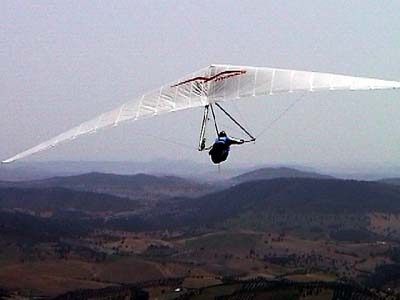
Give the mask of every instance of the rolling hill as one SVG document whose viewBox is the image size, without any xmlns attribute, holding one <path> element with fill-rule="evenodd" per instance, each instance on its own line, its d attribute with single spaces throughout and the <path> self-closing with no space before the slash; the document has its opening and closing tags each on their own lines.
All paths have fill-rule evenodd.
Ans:
<svg viewBox="0 0 400 300">
<path fill-rule="evenodd" d="M 242 183 L 222 191 L 206 195 L 195 199 L 185 198 L 179 198 L 159 203 L 150 214 L 124 219 L 114 219 L 109 222 L 116 226 L 127 229 L 137 228 L 162 229 L 167 227 L 171 228 L 184 226 L 195 227 L 216 224 L 249 213 L 255 214 L 265 213 L 278 215 L 291 213 L 302 216 L 319 215 L 357 215 L 364 216 L 372 212 L 395 213 L 400 213 L 400 188 L 380 183 L 349 180 L 301 178 L 278 178 L 279 179 L 253 181 Z M 258 220 L 252 220 L 254 224 Z"/>
<path fill-rule="evenodd" d="M 202 197 L 194 201 L 190 200 L 184 201 L 188 205 L 193 205 L 199 208 L 217 212 L 223 212 L 252 209 L 258 210 L 263 209 L 282 209 L 303 211 L 308 212 L 312 211 L 325 212 L 340 212 L 357 210 L 358 212 L 377 211 L 383 211 L 400 212 L 400 189 L 395 187 L 373 182 L 349 180 L 327 179 L 299 178 L 279 178 L 270 180 L 261 180 L 242 183 L 227 190 Z"/>
<path fill-rule="evenodd" d="M 284 167 L 278 168 L 262 168 L 258 169 L 248 172 L 242 174 L 231 178 L 231 181 L 236 184 L 252 181 L 261 180 L 269 180 L 279 178 L 305 178 L 328 179 L 332 179 L 335 177 L 320 174 L 315 172 L 311 172 L 301 171 L 296 169 Z"/>
<path fill-rule="evenodd" d="M 382 178 L 384 179 L 380 179 L 378 182 L 384 183 L 392 185 L 400 186 L 400 178 Z"/>
<path fill-rule="evenodd" d="M 58 213 L 64 211 L 73 211 L 89 213 L 113 213 L 130 210 L 134 210 L 142 206 L 137 202 L 126 198 L 122 198 L 106 194 L 102 194 L 90 192 L 75 191 L 63 188 L 19 188 L 12 187 L 8 188 L 0 188 L 0 210 L 14 211 L 16 210 L 38 214 L 49 213 Z"/>
<path fill-rule="evenodd" d="M 76 219 L 68 220 L 70 219 L 63 219 L 43 218 L 16 212 L 6 212 L 0 211 L 0 245 L 5 246 L 2 244 L 6 241 L 30 241 L 30 243 L 35 243 L 52 241 L 56 241 L 60 239 L 73 237 L 77 239 L 80 235 L 87 234 L 94 226 L 95 222 L 80 221 Z"/>
<path fill-rule="evenodd" d="M 108 194 L 121 197 L 126 197 L 131 199 L 150 200 L 156 200 L 179 196 L 193 197 L 203 195 L 208 192 L 211 186 L 205 184 L 201 184 L 191 180 L 187 180 L 179 177 L 171 176 L 156 176 L 143 174 L 129 175 L 106 174 L 93 172 L 79 175 L 60 177 L 54 177 L 41 180 L 18 182 L 0 182 L 0 186 L 4 187 L 47 188 L 60 187 L 74 190 Z"/>
<path fill-rule="evenodd" d="M 356 279 L 359 274 L 373 271 L 380 264 L 394 261 L 400 236 L 398 231 L 385 229 L 387 223 L 379 223 L 375 229 L 371 227 L 371 218 L 381 215 L 393 224 L 399 224 L 400 202 L 400 187 L 376 182 L 313 178 L 277 178 L 244 182 L 228 188 L 198 197 L 180 197 L 160 199 L 150 206 L 142 202 L 110 195 L 52 186 L 61 184 L 78 185 L 85 183 L 91 187 L 107 186 L 109 178 L 122 185 L 139 188 L 158 178 L 142 176 L 136 178 L 135 185 L 124 178 L 93 174 L 85 175 L 23 183 L 32 186 L 6 187 L 0 188 L 0 257 L 7 266 L 17 266 L 18 270 L 11 272 L 3 269 L 0 276 L 7 287 L 18 276 L 29 279 L 15 286 L 24 287 L 28 284 L 48 291 L 56 281 L 62 282 L 58 288 L 64 291 L 79 287 L 91 288 L 91 284 L 133 282 L 139 278 L 151 279 L 164 277 L 159 270 L 168 270 L 167 276 L 188 276 L 188 282 L 208 274 L 215 281 L 216 276 L 256 276 L 260 274 L 306 278 L 310 270 L 316 270 L 315 276 L 326 278 L 339 278 L 346 275 Z M 384 275 L 398 271 L 389 267 L 376 269 Z M 181 181 L 171 177 L 171 185 L 179 185 Z M 386 277 L 371 277 L 380 280 L 385 285 Z M 290 273 L 295 268 L 305 273 Z M 75 278 L 83 278 L 82 282 L 77 283 Z"/>
</svg>

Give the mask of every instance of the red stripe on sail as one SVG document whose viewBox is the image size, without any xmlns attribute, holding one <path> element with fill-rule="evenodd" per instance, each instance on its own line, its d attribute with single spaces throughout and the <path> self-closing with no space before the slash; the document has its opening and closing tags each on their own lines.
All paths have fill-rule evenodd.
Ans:
<svg viewBox="0 0 400 300">
<path fill-rule="evenodd" d="M 181 85 L 191 82 L 196 81 L 203 81 L 203 83 L 213 80 L 217 81 L 218 80 L 222 80 L 226 78 L 227 77 L 229 77 L 241 75 L 246 73 L 246 71 L 244 70 L 231 70 L 227 71 L 224 71 L 217 74 L 213 76 L 209 77 L 205 77 L 201 76 L 192 78 L 182 82 L 176 84 L 170 87 L 175 87 Z M 229 76 L 224 77 L 222 76 L 227 75 Z"/>
</svg>

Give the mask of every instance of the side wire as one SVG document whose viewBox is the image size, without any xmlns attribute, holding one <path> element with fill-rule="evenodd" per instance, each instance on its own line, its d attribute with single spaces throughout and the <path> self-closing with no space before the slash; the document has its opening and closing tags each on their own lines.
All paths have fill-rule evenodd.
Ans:
<svg viewBox="0 0 400 300">
<path fill-rule="evenodd" d="M 264 134 L 274 126 L 275 124 L 297 104 L 304 98 L 305 94 L 306 93 L 302 93 L 304 94 L 294 100 L 291 104 L 274 119 L 257 135 L 256 134 L 257 138 L 263 135 Z"/>
<path fill-rule="evenodd" d="M 179 146 L 183 148 L 189 149 L 192 150 L 196 150 L 196 148 L 192 146 L 190 146 L 186 144 L 174 141 L 168 139 L 153 135 L 146 133 L 147 134 L 143 134 L 135 132 L 135 134 L 144 137 L 149 137 L 162 142 L 171 144 Z"/>
</svg>

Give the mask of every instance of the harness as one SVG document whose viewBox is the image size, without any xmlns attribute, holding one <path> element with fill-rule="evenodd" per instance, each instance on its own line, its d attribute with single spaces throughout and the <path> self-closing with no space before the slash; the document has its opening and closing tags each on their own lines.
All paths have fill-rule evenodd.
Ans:
<svg viewBox="0 0 400 300">
<path fill-rule="evenodd" d="M 230 147 L 229 143 L 228 145 L 229 138 L 225 137 L 217 137 L 210 151 L 209 152 L 210 157 L 211 155 L 211 159 L 214 163 L 218 164 L 226 160 L 229 153 Z"/>
<path fill-rule="evenodd" d="M 215 140 L 214 144 L 219 143 L 221 143 L 226 144 L 228 140 L 228 138 L 226 137 L 217 137 Z"/>
</svg>

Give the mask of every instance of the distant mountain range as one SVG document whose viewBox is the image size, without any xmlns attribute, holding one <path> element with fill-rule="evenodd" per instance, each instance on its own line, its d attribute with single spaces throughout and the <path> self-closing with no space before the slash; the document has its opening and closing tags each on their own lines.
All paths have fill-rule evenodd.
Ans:
<svg viewBox="0 0 400 300">
<path fill-rule="evenodd" d="M 209 185 L 173 176 L 155 176 L 142 174 L 134 175 L 121 175 L 94 173 L 32 181 L 16 182 L 0 182 L 0 211 L 17 211 L 39 215 L 48 213 L 52 216 L 61 217 L 69 213 L 98 217 L 111 216 L 102 226 L 131 230 L 144 229 L 160 229 L 192 226 L 196 227 L 218 223 L 249 213 L 267 213 L 272 214 L 293 213 L 305 216 L 312 214 L 328 214 L 332 215 L 349 214 L 365 215 L 372 212 L 400 212 L 400 187 L 379 182 L 373 182 L 335 179 L 325 175 L 286 168 L 264 168 L 237 176 L 227 181 L 230 185 Z"/>
<path fill-rule="evenodd" d="M 140 173 L 160 175 L 166 174 L 170 175 L 186 177 L 198 177 L 202 174 L 207 173 L 214 169 L 212 165 L 208 164 L 197 164 L 192 162 L 177 160 L 164 160 L 166 159 L 144 162 L 122 161 L 68 161 L 18 162 L 12 164 L 0 165 L 0 181 L 18 181 L 35 180 L 59 176 L 68 176 L 95 172 L 100 173 L 106 173 L 132 175 Z"/>
<path fill-rule="evenodd" d="M 279 178 L 307 178 L 328 179 L 333 177 L 312 172 L 300 171 L 295 169 L 283 168 L 264 168 L 245 173 L 225 180 L 218 180 L 214 182 L 206 183 L 174 176 L 157 176 L 144 174 L 126 175 L 109 174 L 93 172 L 84 174 L 68 176 L 60 176 L 37 180 L 12 182 L 6 181 L 0 182 L 0 187 L 29 188 L 64 188 L 77 191 L 84 191 L 96 193 L 104 193 L 120 197 L 124 197 L 136 200 L 144 200 L 149 201 L 165 199 L 176 197 L 189 197 L 193 198 L 208 194 L 218 190 L 222 190 L 230 186 L 246 182 L 258 180 L 269 180 Z"/>
<path fill-rule="evenodd" d="M 209 182 L 225 180 L 230 177 L 238 176 L 246 172 L 250 173 L 255 169 L 281 169 L 302 170 L 303 173 L 312 173 L 307 176 L 308 177 L 319 168 L 310 169 L 304 166 L 288 165 L 268 165 L 268 168 L 262 165 L 258 166 L 234 166 L 228 163 L 223 165 L 222 172 L 217 172 L 215 167 L 209 163 L 196 163 L 191 161 L 171 160 L 160 159 L 146 162 L 124 161 L 52 161 L 34 162 L 24 161 L 0 166 L 0 181 L 25 181 L 43 179 L 58 176 L 69 176 L 95 172 L 100 173 L 105 173 L 131 175 L 142 173 L 156 175 L 170 175 L 201 180 L 205 182 Z M 380 178 L 391 177 L 395 177 L 400 174 L 400 168 L 393 166 L 380 167 L 357 167 L 337 168 L 333 167 L 325 168 L 324 173 L 332 175 L 337 178 L 341 178 L 363 180 L 376 180 Z"/>
<path fill-rule="evenodd" d="M 48 178 L 55 176 L 61 173 L 57 172 L 46 171 L 40 168 L 34 167 L 15 166 L 11 167 L 4 165 L 0 165 L 0 181 L 22 181 L 39 179 Z"/>
<path fill-rule="evenodd" d="M 377 182 L 338 179 L 312 172 L 286 168 L 262 168 L 224 180 L 205 182 L 171 176 L 138 174 L 134 175 L 121 175 L 92 172 L 83 174 L 15 182 L 0 181 L 0 255 L 12 272 L 2 271 L 4 283 L 29 275 L 48 286 L 65 279 L 65 287 L 80 277 L 87 284 L 94 282 L 132 282 L 139 270 L 151 279 L 165 276 L 158 270 L 167 270 L 167 274 L 190 274 L 191 281 L 195 276 L 204 279 L 202 274 L 215 274 L 219 276 L 243 276 L 247 274 L 257 276 L 261 270 L 282 269 L 277 274 L 303 275 L 296 270 L 304 270 L 304 276 L 308 276 L 309 269 L 330 274 L 352 274 L 353 278 L 359 273 L 372 272 L 376 264 L 390 262 L 389 267 L 379 269 L 379 276 L 371 276 L 371 282 L 385 283 L 387 274 L 392 282 L 399 270 L 390 268 L 398 259 L 400 235 L 400 188 L 396 179 L 387 179 Z M 200 269 L 201 273 L 189 273 L 189 269 Z M 154 268 L 154 276 L 147 268 Z M 126 272 L 125 277 L 114 277 Z M 64 269 L 73 271 L 64 273 Z"/>
</svg>

